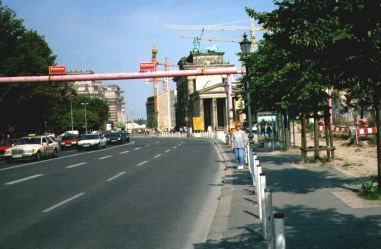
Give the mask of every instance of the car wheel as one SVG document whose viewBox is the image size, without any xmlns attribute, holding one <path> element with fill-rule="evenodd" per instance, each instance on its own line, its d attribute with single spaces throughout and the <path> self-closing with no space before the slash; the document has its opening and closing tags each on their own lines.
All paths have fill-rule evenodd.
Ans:
<svg viewBox="0 0 381 249">
<path fill-rule="evenodd" d="M 100 148 L 101 150 L 101 146 L 100 142 L 97 146 L 98 151 Z"/>
<path fill-rule="evenodd" d="M 37 161 L 41 160 L 41 153 L 42 152 L 38 151 L 35 156 L 35 160 Z"/>
</svg>

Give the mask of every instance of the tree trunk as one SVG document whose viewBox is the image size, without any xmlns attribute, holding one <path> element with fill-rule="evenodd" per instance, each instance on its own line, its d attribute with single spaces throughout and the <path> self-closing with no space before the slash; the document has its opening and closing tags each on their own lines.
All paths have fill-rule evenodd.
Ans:
<svg viewBox="0 0 381 249">
<path fill-rule="evenodd" d="M 324 121 L 325 125 L 324 129 L 326 142 L 326 146 L 329 147 L 330 147 L 329 136 L 328 127 L 329 127 L 328 123 L 329 125 L 329 108 L 327 108 L 324 112 Z M 330 150 L 327 150 L 327 161 L 330 161 L 331 160 L 330 155 Z"/>
<path fill-rule="evenodd" d="M 377 154 L 378 174 L 378 188 L 380 192 L 381 190 L 381 97 L 380 99 L 381 92 L 381 88 L 379 88 L 375 91 L 374 102 L 376 104 L 374 104 L 376 115 L 376 121 L 377 135 L 376 133 L 377 141 Z"/>
<path fill-rule="evenodd" d="M 314 149 L 315 147 L 314 156 L 315 160 L 321 159 L 320 158 L 320 154 L 318 148 L 319 150 L 319 134 L 318 113 L 316 112 L 314 112 Z"/>
<path fill-rule="evenodd" d="M 328 122 L 328 133 L 330 146 L 331 147 L 333 148 L 334 147 L 333 142 L 333 138 L 332 127 L 331 122 Z M 331 160 L 334 160 L 334 150 L 331 150 Z M 331 114 L 330 112 L 329 117 L 330 119 Z"/>
<path fill-rule="evenodd" d="M 306 132 L 306 125 L 305 114 L 301 114 L 301 139 L 302 155 L 302 159 L 304 163 L 307 163 L 307 153 L 306 148 L 307 150 Z"/>
<path fill-rule="evenodd" d="M 285 151 L 288 151 L 290 147 L 289 134 L 289 121 L 286 111 L 283 115 L 284 127 L 284 137 L 285 143 L 284 141 L 285 147 Z"/>
</svg>

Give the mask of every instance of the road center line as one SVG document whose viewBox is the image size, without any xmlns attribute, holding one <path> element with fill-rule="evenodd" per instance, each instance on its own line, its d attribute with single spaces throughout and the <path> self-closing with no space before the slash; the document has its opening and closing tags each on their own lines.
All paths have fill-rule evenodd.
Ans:
<svg viewBox="0 0 381 249">
<path fill-rule="evenodd" d="M 79 163 L 65 167 L 68 168 L 72 168 L 87 164 L 86 162 L 83 162 Z"/>
<path fill-rule="evenodd" d="M 125 154 L 129 152 L 130 151 L 124 151 L 122 152 L 118 153 L 120 154 Z"/>
<path fill-rule="evenodd" d="M 175 149 L 178 147 L 176 146 L 171 147 L 174 149 Z"/>
<path fill-rule="evenodd" d="M 42 211 L 44 213 L 49 212 L 54 209 L 59 207 L 75 199 L 80 197 L 81 196 L 85 194 L 86 193 L 80 193 L 76 195 L 61 202 L 53 206 Z"/>
<path fill-rule="evenodd" d="M 153 157 L 156 158 L 157 158 L 161 156 L 163 154 L 159 154 L 155 156 Z"/>
<path fill-rule="evenodd" d="M 102 160 L 113 156 L 111 155 L 107 155 L 109 156 L 106 156 L 98 158 L 100 160 Z"/>
<path fill-rule="evenodd" d="M 10 185 L 25 181 L 36 178 L 44 175 L 42 174 L 39 174 L 31 176 L 24 178 L 20 179 L 3 184 L 5 185 Z"/>
<path fill-rule="evenodd" d="M 122 172 L 106 180 L 109 182 L 117 178 L 126 173 L 125 171 Z"/>
<path fill-rule="evenodd" d="M 159 143 L 159 141 L 154 142 L 157 143 Z"/>
<path fill-rule="evenodd" d="M 167 150 L 165 151 L 166 153 L 170 151 L 171 150 Z"/>
<path fill-rule="evenodd" d="M 140 150 L 142 148 L 139 147 L 137 148 L 133 149 L 135 150 Z"/>
<path fill-rule="evenodd" d="M 136 166 L 140 166 L 146 163 L 148 163 L 148 161 L 145 161 L 140 163 Z"/>
<path fill-rule="evenodd" d="M 146 147 L 150 147 L 152 145 L 147 144 L 149 145 L 146 145 Z"/>
</svg>

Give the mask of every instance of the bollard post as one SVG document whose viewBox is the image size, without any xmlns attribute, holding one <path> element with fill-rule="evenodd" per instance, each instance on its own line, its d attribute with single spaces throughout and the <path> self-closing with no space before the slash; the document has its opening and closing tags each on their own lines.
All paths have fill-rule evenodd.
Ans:
<svg viewBox="0 0 381 249">
<path fill-rule="evenodd" d="M 263 237 L 266 241 L 268 239 L 267 228 L 268 224 L 267 219 L 267 209 L 265 199 L 266 178 L 266 174 L 265 173 L 261 173 L 260 176 L 260 202 L 261 204 L 260 209 L 261 207 L 260 218 L 262 219 Z"/>
<path fill-rule="evenodd" d="M 284 218 L 284 214 L 282 213 L 275 213 L 273 217 L 274 217 L 274 249 L 285 249 L 286 247 L 285 237 Z"/>
<path fill-rule="evenodd" d="M 267 230 L 268 237 L 267 238 L 267 243 L 268 249 L 274 249 L 274 225 L 272 211 L 273 210 L 272 205 L 272 191 L 270 188 L 266 188 L 265 191 L 265 200 L 267 211 L 267 216 L 266 220 L 268 221 Z"/>
<path fill-rule="evenodd" d="M 257 185 L 259 176 L 258 169 L 259 165 L 260 167 L 260 162 L 259 160 L 255 160 L 254 175 L 255 175 L 254 180 L 255 180 L 255 184 Z"/>
<path fill-rule="evenodd" d="M 259 213 L 259 218 L 262 219 L 262 209 L 261 194 L 261 190 L 260 175 L 262 172 L 262 168 L 260 164 L 258 164 L 257 167 L 257 171 L 256 192 L 258 201 Z"/>
</svg>

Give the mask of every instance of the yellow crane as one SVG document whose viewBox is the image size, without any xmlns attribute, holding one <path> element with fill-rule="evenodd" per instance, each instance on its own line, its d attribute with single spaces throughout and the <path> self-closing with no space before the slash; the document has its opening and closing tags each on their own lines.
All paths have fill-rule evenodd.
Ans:
<svg viewBox="0 0 381 249">
<path fill-rule="evenodd" d="M 256 37 L 256 32 L 259 31 L 263 31 L 268 30 L 262 27 L 255 27 L 254 23 L 254 19 L 252 17 L 250 27 L 244 26 L 231 26 L 211 25 L 164 25 L 163 28 L 167 29 L 171 29 L 192 30 L 211 30 L 232 31 L 250 31 L 250 38 L 252 43 L 251 47 L 251 51 L 255 51 Z"/>
</svg>

